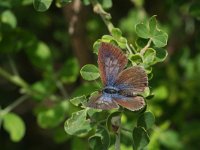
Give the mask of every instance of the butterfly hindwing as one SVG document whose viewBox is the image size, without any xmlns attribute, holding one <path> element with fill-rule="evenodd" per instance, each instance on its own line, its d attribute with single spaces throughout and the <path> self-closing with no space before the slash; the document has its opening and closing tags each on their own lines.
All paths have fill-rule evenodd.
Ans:
<svg viewBox="0 0 200 150">
<path fill-rule="evenodd" d="M 139 96 L 135 96 L 131 97 L 127 97 L 122 99 L 118 99 L 116 98 L 113 100 L 117 102 L 117 104 L 121 105 L 121 106 L 126 108 L 132 111 L 135 111 L 140 109 L 144 107 L 145 106 L 145 102 L 143 97 Z"/>
<path fill-rule="evenodd" d="M 101 79 L 104 86 L 107 85 L 112 85 L 115 81 L 116 78 L 119 73 L 123 70 L 127 63 L 127 59 L 123 52 L 117 47 L 111 44 L 102 42 L 104 43 L 101 43 L 98 53 L 98 64 L 100 72 Z"/>
<path fill-rule="evenodd" d="M 119 108 L 119 106 L 115 103 L 117 102 L 113 101 L 111 97 L 106 97 L 106 96 L 102 94 L 102 92 L 97 93 L 99 94 L 95 94 L 91 95 L 90 99 L 89 97 L 88 107 L 89 107 L 97 109 L 109 110 L 110 109 Z"/>
</svg>

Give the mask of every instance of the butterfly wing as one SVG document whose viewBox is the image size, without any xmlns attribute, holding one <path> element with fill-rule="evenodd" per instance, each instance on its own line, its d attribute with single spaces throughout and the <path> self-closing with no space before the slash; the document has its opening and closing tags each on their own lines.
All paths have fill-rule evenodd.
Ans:
<svg viewBox="0 0 200 150">
<path fill-rule="evenodd" d="M 143 92 L 148 85 L 148 80 L 147 75 L 142 67 L 137 66 L 131 67 L 124 70 L 119 74 L 114 85 L 120 89 L 119 96 L 114 98 L 114 101 L 118 104 L 132 111 L 138 110 L 145 106 L 145 102 L 143 97 L 141 96 L 136 96 L 139 94 Z"/>
<path fill-rule="evenodd" d="M 115 84 L 114 83 L 118 74 L 123 70 L 127 63 L 127 59 L 123 52 L 117 47 L 111 44 L 102 42 L 104 43 L 101 43 L 98 53 L 98 64 L 100 72 L 100 76 L 103 84 L 104 86 L 109 85 Z"/>
<path fill-rule="evenodd" d="M 88 107 L 94 108 L 97 109 L 107 110 L 112 109 L 119 108 L 119 107 L 116 103 L 111 97 L 104 95 L 100 92 L 97 94 L 90 95 L 92 96 L 89 98 Z"/>
<path fill-rule="evenodd" d="M 120 90 L 121 95 L 128 96 L 128 97 L 135 96 L 138 94 L 142 93 L 148 85 L 148 80 L 147 75 L 142 67 L 138 66 L 134 66 L 126 69 L 121 72 L 118 76 L 115 83 L 115 86 L 119 88 Z"/>
<path fill-rule="evenodd" d="M 140 109 L 144 107 L 145 106 L 145 102 L 143 97 L 139 96 L 136 96 L 132 97 L 125 97 L 121 99 L 122 98 L 118 99 L 116 98 L 113 100 L 117 102 L 117 104 L 121 105 L 121 106 L 126 108 L 132 111 L 135 111 Z"/>
</svg>

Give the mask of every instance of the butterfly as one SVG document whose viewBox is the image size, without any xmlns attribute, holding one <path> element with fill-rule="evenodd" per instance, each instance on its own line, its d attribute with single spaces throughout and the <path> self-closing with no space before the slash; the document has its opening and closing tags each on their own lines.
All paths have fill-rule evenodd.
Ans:
<svg viewBox="0 0 200 150">
<path fill-rule="evenodd" d="M 97 109 L 107 110 L 117 108 L 115 109 L 119 108 L 119 105 L 132 111 L 138 110 L 144 107 L 145 106 L 145 102 L 143 97 L 138 94 L 140 94 L 144 91 L 147 86 L 148 88 L 148 80 L 147 75 L 142 67 L 138 66 L 128 67 L 130 68 L 125 69 L 126 66 L 128 62 L 128 60 L 124 53 L 122 52 L 120 48 L 109 43 L 104 43 L 103 41 L 100 45 L 98 52 L 98 64 L 100 75 L 100 76 L 103 86 L 102 90 L 100 91 L 96 94 L 92 94 L 89 99 L 88 106 L 89 107 Z"/>
</svg>

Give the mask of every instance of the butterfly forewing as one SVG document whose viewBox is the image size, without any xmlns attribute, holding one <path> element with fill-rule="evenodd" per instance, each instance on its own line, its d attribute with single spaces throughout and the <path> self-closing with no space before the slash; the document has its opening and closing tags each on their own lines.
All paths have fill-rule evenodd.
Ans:
<svg viewBox="0 0 200 150">
<path fill-rule="evenodd" d="M 98 53 L 98 64 L 100 72 L 101 79 L 104 86 L 107 85 L 112 85 L 115 81 L 116 78 L 119 73 L 123 70 L 127 63 L 127 59 L 126 57 L 121 50 L 117 47 L 111 44 L 107 43 L 101 43 Z"/>
<path fill-rule="evenodd" d="M 131 67 L 127 69 L 126 69 L 119 74 L 116 80 L 115 85 L 115 86 L 119 88 L 121 92 L 120 93 L 125 96 L 134 96 L 143 92 L 148 85 L 148 80 L 147 75 L 142 67 L 138 66 L 133 66 L 135 67 Z"/>
<path fill-rule="evenodd" d="M 104 96 L 100 91 L 98 94 L 95 94 L 91 95 L 90 99 L 89 97 L 88 107 L 89 107 L 97 109 L 109 110 L 110 109 L 119 108 L 119 107 L 116 103 L 116 102 L 112 100 L 112 98 Z"/>
</svg>

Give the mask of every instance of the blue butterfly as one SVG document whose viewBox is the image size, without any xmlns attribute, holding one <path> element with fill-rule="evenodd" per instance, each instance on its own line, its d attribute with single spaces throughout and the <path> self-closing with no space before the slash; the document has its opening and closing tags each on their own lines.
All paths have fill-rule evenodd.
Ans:
<svg viewBox="0 0 200 150">
<path fill-rule="evenodd" d="M 123 52 L 117 47 L 111 44 L 102 42 L 99 49 L 98 54 L 98 64 L 101 78 L 103 86 L 103 89 L 96 94 L 91 96 L 89 99 L 88 106 L 93 108 L 107 110 L 115 108 L 119 108 L 119 105 L 128 109 L 132 111 L 138 110 L 144 107 L 145 106 L 145 102 L 143 97 L 138 95 L 145 91 L 145 89 L 148 85 L 148 80 L 147 75 L 142 67 L 138 66 L 131 67 L 126 69 L 124 69 L 126 66 L 128 62 L 127 58 Z"/>
</svg>

